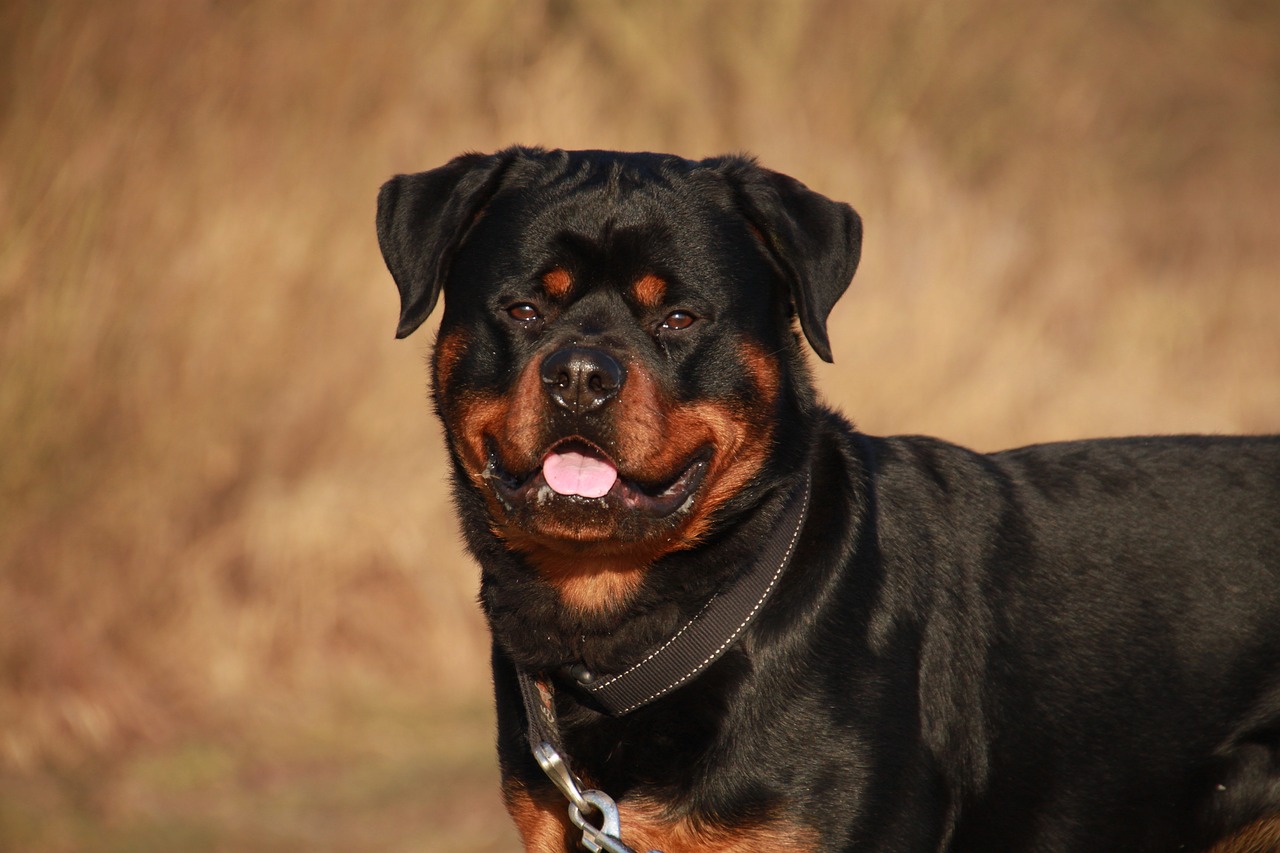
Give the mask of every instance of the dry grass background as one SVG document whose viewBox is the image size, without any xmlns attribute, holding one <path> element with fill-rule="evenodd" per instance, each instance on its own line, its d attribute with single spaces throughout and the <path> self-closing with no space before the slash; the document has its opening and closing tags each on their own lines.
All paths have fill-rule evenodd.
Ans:
<svg viewBox="0 0 1280 853">
<path fill-rule="evenodd" d="M 390 173 L 434 167 L 459 151 L 518 143 L 675 151 L 693 157 L 743 149 L 860 210 L 866 221 L 865 265 L 832 320 L 837 366 L 817 369 L 826 393 L 870 432 L 928 431 L 985 449 L 1096 433 L 1280 431 L 1280 6 L 1267 2 L 893 2 L 529 0 L 463 3 L 9 2 L 0 8 L 0 850 L 505 850 L 513 844 L 494 795 L 484 634 L 474 605 L 475 571 L 460 552 L 444 493 L 445 464 L 425 399 L 423 357 L 430 334 L 392 341 L 397 301 L 373 239 L 373 194 Z"/>
</svg>

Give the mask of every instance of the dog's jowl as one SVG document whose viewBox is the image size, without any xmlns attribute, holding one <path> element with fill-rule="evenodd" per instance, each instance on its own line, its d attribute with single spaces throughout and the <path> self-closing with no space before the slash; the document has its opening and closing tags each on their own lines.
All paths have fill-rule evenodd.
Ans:
<svg viewBox="0 0 1280 853">
<path fill-rule="evenodd" d="M 865 436 L 817 400 L 806 366 L 809 348 L 830 361 L 826 319 L 857 267 L 863 233 L 855 211 L 742 157 L 689 161 L 667 155 L 520 149 L 460 157 L 435 170 L 392 178 L 378 197 L 377 236 L 402 300 L 398 335 L 410 335 L 444 299 L 430 382 L 454 468 L 454 499 L 467 542 L 482 570 L 481 599 L 491 630 L 503 792 L 527 851 L 608 850 L 1124 853 L 1280 851 L 1280 438 L 1189 436 L 1070 442 L 982 455 L 932 438 Z"/>
</svg>

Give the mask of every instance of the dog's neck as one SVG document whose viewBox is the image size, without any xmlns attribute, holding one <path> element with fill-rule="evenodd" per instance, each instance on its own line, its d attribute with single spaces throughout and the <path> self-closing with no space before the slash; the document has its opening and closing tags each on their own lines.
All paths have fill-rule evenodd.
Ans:
<svg viewBox="0 0 1280 853">
<path fill-rule="evenodd" d="M 722 589 L 717 591 L 696 614 L 683 623 L 667 640 L 617 674 L 601 675 L 580 664 L 566 668 L 565 678 L 578 693 L 613 716 L 622 716 L 663 696 L 694 678 L 726 652 L 758 615 L 789 565 L 806 518 L 812 490 L 811 477 L 807 472 L 788 497 L 782 516 L 750 565 Z"/>
</svg>

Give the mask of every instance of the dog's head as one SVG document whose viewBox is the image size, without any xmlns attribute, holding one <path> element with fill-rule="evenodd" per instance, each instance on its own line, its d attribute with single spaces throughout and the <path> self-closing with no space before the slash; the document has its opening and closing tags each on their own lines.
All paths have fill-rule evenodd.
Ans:
<svg viewBox="0 0 1280 853">
<path fill-rule="evenodd" d="M 432 360 L 434 397 L 464 487 L 483 497 L 491 531 L 546 570 L 583 557 L 641 565 L 699 540 L 732 501 L 760 478 L 786 436 L 779 434 L 788 409 L 798 417 L 808 394 L 792 317 L 822 359 L 831 360 L 825 320 L 852 277 L 860 252 L 860 221 L 852 209 L 814 193 L 795 180 L 734 156 L 693 162 L 665 155 L 511 149 L 492 155 L 466 155 L 430 172 L 395 177 L 380 190 L 377 221 L 380 246 L 401 296 L 399 338 L 417 329 L 444 292 L 445 310 Z"/>
</svg>

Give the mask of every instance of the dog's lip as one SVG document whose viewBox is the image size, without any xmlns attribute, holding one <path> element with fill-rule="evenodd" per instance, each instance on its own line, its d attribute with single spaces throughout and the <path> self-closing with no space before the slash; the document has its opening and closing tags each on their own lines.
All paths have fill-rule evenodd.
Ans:
<svg viewBox="0 0 1280 853">
<path fill-rule="evenodd" d="M 683 508 L 700 486 L 708 468 L 712 452 L 710 444 L 692 453 L 672 478 L 658 483 L 644 483 L 627 477 L 621 472 L 607 493 L 601 497 L 590 498 L 577 495 L 562 495 L 555 492 L 546 481 L 541 463 L 524 475 L 511 473 L 502 464 L 494 443 L 490 442 L 486 474 L 501 501 L 510 509 L 521 503 L 551 504 L 560 500 L 608 509 L 631 511 L 655 518 L 668 516 Z M 610 456 L 595 444 L 579 436 L 572 436 L 557 441 L 542 455 L 543 460 L 553 452 L 575 452 L 602 457 L 617 468 Z"/>
</svg>

